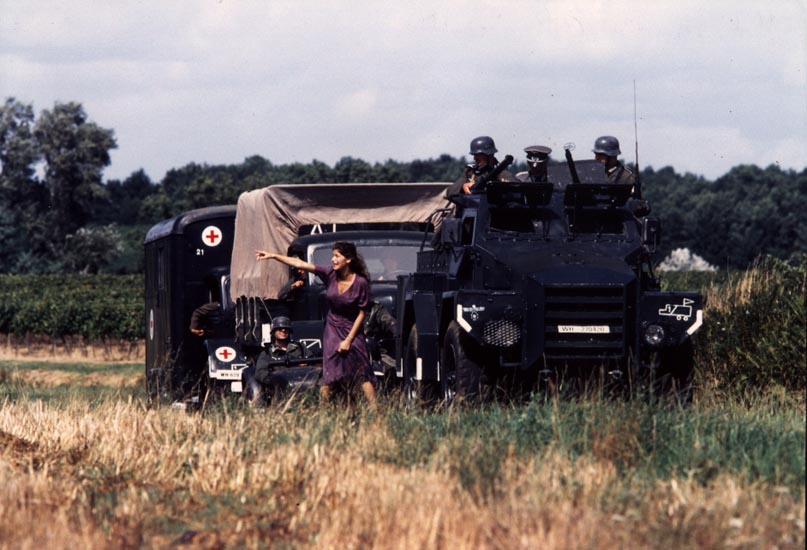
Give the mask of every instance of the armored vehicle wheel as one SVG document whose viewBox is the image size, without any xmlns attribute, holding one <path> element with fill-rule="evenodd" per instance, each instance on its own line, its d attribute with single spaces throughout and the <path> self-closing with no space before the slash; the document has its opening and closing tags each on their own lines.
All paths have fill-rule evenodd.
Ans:
<svg viewBox="0 0 807 550">
<path fill-rule="evenodd" d="M 416 379 L 417 365 L 417 352 L 418 334 L 417 325 L 413 325 L 409 334 L 404 355 L 404 398 L 407 404 L 417 405 L 430 404 L 434 402 L 436 395 L 436 389 L 435 384 L 430 382 Z"/>
<path fill-rule="evenodd" d="M 480 354 L 475 344 L 455 320 L 449 324 L 446 334 L 442 351 L 440 384 L 441 396 L 444 402 L 449 403 L 458 398 L 469 400 L 487 399 L 490 389 L 483 379 L 483 369 L 480 359 Z"/>
<path fill-rule="evenodd" d="M 683 403 L 690 403 L 692 398 L 692 384 L 694 372 L 694 352 L 692 341 L 688 339 L 682 344 L 659 354 L 657 366 L 653 382 L 654 392 L 660 397 L 668 397 L 673 398 Z"/>
</svg>

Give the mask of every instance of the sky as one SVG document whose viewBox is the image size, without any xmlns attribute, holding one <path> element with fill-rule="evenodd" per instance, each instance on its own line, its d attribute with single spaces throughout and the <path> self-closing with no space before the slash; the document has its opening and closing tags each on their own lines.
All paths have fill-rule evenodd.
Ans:
<svg viewBox="0 0 807 550">
<path fill-rule="evenodd" d="M 565 143 L 575 143 L 575 158 L 590 158 L 594 140 L 601 135 L 618 136 L 625 161 L 634 163 L 637 137 L 640 165 L 717 178 L 738 164 L 801 170 L 807 166 L 807 0 L 641 0 L 503 0 L 381 1 L 189 0 L 90 1 L 0 0 L 0 100 L 13 97 L 40 112 L 59 102 L 80 102 L 91 122 L 114 131 L 117 143 L 104 179 L 123 179 L 141 168 L 157 183 L 167 171 L 190 163 L 237 164 L 255 154 L 278 164 L 318 160 L 332 165 L 346 155 L 373 163 L 467 155 L 470 141 L 479 135 L 492 135 L 500 152 L 524 160 L 523 147 L 536 144 L 551 146 L 553 159 L 562 160 Z"/>
</svg>

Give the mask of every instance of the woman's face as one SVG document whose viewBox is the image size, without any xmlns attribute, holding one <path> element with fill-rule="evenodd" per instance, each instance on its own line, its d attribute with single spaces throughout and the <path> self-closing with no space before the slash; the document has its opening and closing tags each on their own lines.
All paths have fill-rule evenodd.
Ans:
<svg viewBox="0 0 807 550">
<path fill-rule="evenodd" d="M 331 258 L 333 269 L 336 271 L 340 271 L 348 267 L 351 260 L 342 255 L 342 253 L 335 249 L 333 251 L 332 260 Z"/>
</svg>

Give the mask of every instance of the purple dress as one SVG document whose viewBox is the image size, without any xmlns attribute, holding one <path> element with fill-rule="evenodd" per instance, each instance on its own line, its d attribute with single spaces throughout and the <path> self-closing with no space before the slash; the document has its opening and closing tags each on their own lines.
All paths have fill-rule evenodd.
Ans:
<svg viewBox="0 0 807 550">
<path fill-rule="evenodd" d="M 337 275 L 333 268 L 317 265 L 314 273 L 326 282 L 326 295 L 329 307 L 323 335 L 322 350 L 323 359 L 321 385 L 328 385 L 339 382 L 360 384 L 367 381 L 375 384 L 375 377 L 369 361 L 369 354 L 363 330 L 359 330 L 347 353 L 338 353 L 339 343 L 348 336 L 360 311 L 367 309 L 370 303 L 370 283 L 363 277 L 357 275 L 349 288 L 342 295 L 338 293 Z"/>
</svg>

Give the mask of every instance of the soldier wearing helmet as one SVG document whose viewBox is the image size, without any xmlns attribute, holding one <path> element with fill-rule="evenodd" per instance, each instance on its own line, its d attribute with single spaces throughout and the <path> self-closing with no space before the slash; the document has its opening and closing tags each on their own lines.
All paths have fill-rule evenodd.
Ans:
<svg viewBox="0 0 807 550">
<path fill-rule="evenodd" d="M 447 198 L 463 194 L 470 194 L 473 185 L 478 177 L 491 171 L 495 168 L 499 161 L 494 156 L 497 151 L 494 141 L 490 136 L 480 136 L 471 140 L 469 154 L 473 156 L 474 163 L 466 165 L 464 173 L 446 192 Z M 509 172 L 505 170 L 500 173 L 498 180 L 504 182 L 514 180 L 513 175 Z"/>
<path fill-rule="evenodd" d="M 274 317 L 271 330 L 271 342 L 260 354 L 256 362 L 255 379 L 265 385 L 270 385 L 274 368 L 269 363 L 273 361 L 304 359 L 308 356 L 305 346 L 292 339 L 292 330 L 290 318 L 283 316 Z"/>
<path fill-rule="evenodd" d="M 618 139 L 613 136 L 601 136 L 595 140 L 594 147 L 592 151 L 595 155 L 595 159 L 604 165 L 608 183 L 613 184 L 634 186 L 635 182 L 635 175 L 620 163 L 617 158 L 621 153 Z"/>
<path fill-rule="evenodd" d="M 520 172 L 516 174 L 516 179 L 522 182 L 542 183 L 547 181 L 547 175 L 548 159 L 552 149 L 546 146 L 534 145 L 525 148 L 526 158 L 529 169 L 526 171 Z"/>
</svg>

